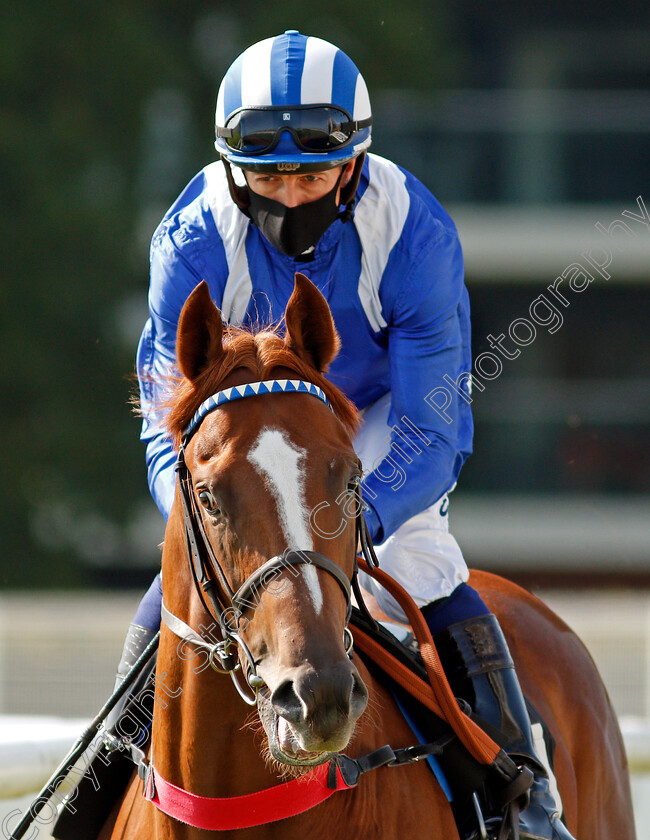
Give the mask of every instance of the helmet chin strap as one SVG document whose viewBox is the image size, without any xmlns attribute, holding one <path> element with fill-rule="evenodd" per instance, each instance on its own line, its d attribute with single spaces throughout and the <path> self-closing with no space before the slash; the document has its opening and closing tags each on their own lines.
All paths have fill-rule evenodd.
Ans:
<svg viewBox="0 0 650 840">
<path fill-rule="evenodd" d="M 346 209 L 340 218 L 344 222 L 351 220 L 356 198 L 356 194 L 366 154 L 364 151 L 355 160 L 354 170 L 347 184 L 341 188 L 340 203 L 345 205 Z M 226 157 L 221 157 L 225 170 L 231 196 L 236 206 L 249 218 L 250 199 L 248 187 L 239 185 L 235 182 L 230 164 Z"/>
</svg>

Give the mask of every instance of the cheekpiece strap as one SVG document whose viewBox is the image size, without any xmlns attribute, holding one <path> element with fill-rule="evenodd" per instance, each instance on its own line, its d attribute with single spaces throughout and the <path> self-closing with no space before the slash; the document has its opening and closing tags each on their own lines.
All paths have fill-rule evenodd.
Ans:
<svg viewBox="0 0 650 840">
<path fill-rule="evenodd" d="M 301 380 L 271 380 L 230 387 L 216 393 L 207 399 L 200 405 L 191 421 L 183 432 L 183 443 L 187 443 L 207 414 L 225 403 L 248 397 L 276 393 L 284 393 L 293 392 L 310 394 L 318 398 L 333 410 L 323 390 L 313 383 Z"/>
</svg>

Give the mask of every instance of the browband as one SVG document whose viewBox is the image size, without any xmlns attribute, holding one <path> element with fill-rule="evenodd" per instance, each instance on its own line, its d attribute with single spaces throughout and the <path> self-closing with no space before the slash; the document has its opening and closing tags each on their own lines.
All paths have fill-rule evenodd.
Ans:
<svg viewBox="0 0 650 840">
<path fill-rule="evenodd" d="M 308 393 L 318 398 L 332 410 L 331 406 L 323 390 L 313 383 L 301 380 L 267 380 L 269 381 L 256 382 L 238 386 L 234 386 L 218 392 L 207 399 L 201 404 L 183 433 L 183 444 L 188 441 L 206 415 L 218 407 L 228 402 L 248 397 L 265 394 L 294 392 L 299 393 Z"/>
</svg>

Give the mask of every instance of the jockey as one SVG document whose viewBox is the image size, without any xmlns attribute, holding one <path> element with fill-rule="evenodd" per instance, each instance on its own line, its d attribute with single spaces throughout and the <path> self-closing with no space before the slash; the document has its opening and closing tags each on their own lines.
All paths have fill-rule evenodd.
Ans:
<svg viewBox="0 0 650 840">
<path fill-rule="evenodd" d="M 572 840 L 558 815 L 546 770 L 536 754 L 525 704 L 501 629 L 478 593 L 468 585 L 468 568 L 448 526 L 449 495 L 472 448 L 469 308 L 459 236 L 451 219 L 431 193 L 415 177 L 388 160 L 370 154 L 372 114 L 366 84 L 353 62 L 341 51 L 321 39 L 291 31 L 250 46 L 227 70 L 217 97 L 215 145 L 220 158 L 199 172 L 168 211 L 152 238 L 149 314 L 137 354 L 150 490 L 162 514 L 167 520 L 175 493 L 174 454 L 158 409 L 160 395 L 156 383 L 175 365 L 175 339 L 180 310 L 191 291 L 204 279 L 227 324 L 270 324 L 279 322 L 293 288 L 296 270 L 305 273 L 327 298 L 343 345 L 327 376 L 362 410 L 363 425 L 354 446 L 363 463 L 366 519 L 382 568 L 400 582 L 420 606 L 433 634 L 455 692 L 471 705 L 476 715 L 504 733 L 507 751 L 535 772 L 530 805 L 521 814 L 520 837 Z M 124 675 L 160 625 L 161 587 L 158 577 L 141 603 L 129 633 L 119 673 Z M 363 582 L 390 618 L 404 619 L 399 606 L 367 577 Z"/>
</svg>

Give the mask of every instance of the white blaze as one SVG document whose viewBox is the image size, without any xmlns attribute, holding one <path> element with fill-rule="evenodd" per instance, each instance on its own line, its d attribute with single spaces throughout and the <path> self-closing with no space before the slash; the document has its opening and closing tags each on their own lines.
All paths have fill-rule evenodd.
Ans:
<svg viewBox="0 0 650 840">
<path fill-rule="evenodd" d="M 275 496 L 280 522 L 287 546 L 292 549 L 313 550 L 313 543 L 309 523 L 309 514 L 305 503 L 303 462 L 306 454 L 305 450 L 293 445 L 283 433 L 276 429 L 266 429 L 261 432 L 255 444 L 249 452 L 248 459 L 263 476 Z M 307 584 L 311 599 L 317 615 L 322 608 L 323 598 L 315 567 L 303 564 L 300 568 Z"/>
</svg>

